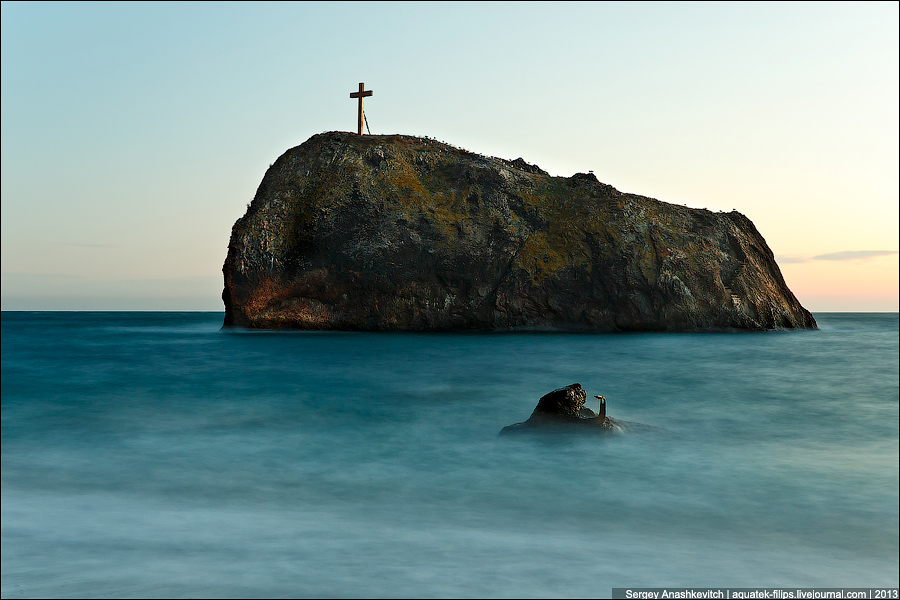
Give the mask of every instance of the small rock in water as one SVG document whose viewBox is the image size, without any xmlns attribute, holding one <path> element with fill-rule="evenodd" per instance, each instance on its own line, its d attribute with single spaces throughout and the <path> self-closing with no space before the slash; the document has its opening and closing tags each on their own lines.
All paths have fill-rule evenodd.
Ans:
<svg viewBox="0 0 900 600">
<path fill-rule="evenodd" d="M 657 430 L 653 427 L 611 418 L 606 415 L 606 399 L 602 396 L 595 396 L 600 401 L 599 414 L 584 406 L 587 394 L 579 383 L 573 384 L 554 390 L 541 397 L 531 416 L 527 421 L 504 427 L 499 434 L 503 435 L 528 432 L 570 430 L 588 431 L 603 434 L 623 433 L 629 430 Z"/>
</svg>

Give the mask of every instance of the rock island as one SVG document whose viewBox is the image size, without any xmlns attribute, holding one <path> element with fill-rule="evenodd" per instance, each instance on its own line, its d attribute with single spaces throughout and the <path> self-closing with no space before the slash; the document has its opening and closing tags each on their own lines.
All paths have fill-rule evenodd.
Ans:
<svg viewBox="0 0 900 600">
<path fill-rule="evenodd" d="M 505 427 L 500 431 L 500 435 L 527 433 L 547 433 L 576 432 L 607 435 L 630 433 L 665 432 L 657 427 L 611 418 L 606 413 L 606 399 L 602 396 L 594 396 L 600 400 L 599 415 L 585 406 L 586 392 L 578 382 L 552 391 L 540 398 L 537 405 L 528 420 Z"/>
<path fill-rule="evenodd" d="M 246 214 L 234 223 L 224 267 L 225 326 L 278 329 L 401 331 L 471 330 L 676 331 L 816 328 L 815 320 L 789 290 L 764 239 L 745 215 L 689 208 L 619 191 L 589 173 L 557 178 L 522 159 L 508 160 L 483 156 L 430 139 L 399 135 L 365 136 L 329 131 L 287 151 L 268 169 Z"/>
</svg>

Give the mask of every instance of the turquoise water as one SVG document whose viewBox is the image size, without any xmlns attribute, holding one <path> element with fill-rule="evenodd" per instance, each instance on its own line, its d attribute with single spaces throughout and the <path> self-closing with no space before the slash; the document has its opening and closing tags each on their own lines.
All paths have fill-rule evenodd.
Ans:
<svg viewBox="0 0 900 600">
<path fill-rule="evenodd" d="M 663 586 L 898 586 L 898 314 L 816 314 L 821 331 L 750 334 L 392 334 L 220 331 L 222 313 L 2 313 L 2 596 L 604 596 L 614 587 Z M 609 416 L 665 428 L 669 433 L 601 439 L 581 436 L 497 437 L 501 427 L 527 419 L 541 394 L 574 381 L 609 400 Z"/>
</svg>

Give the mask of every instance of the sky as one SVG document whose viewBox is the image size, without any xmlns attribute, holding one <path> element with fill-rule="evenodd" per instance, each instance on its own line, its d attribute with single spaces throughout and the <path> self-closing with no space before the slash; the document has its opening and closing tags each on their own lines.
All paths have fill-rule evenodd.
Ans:
<svg viewBox="0 0 900 600">
<path fill-rule="evenodd" d="M 348 98 L 361 81 L 374 93 L 365 103 L 371 133 L 428 136 L 483 155 L 525 159 L 560 177 L 590 170 L 616 189 L 693 207 L 742 212 L 753 221 L 775 254 L 788 285 L 806 308 L 813 311 L 898 311 L 898 181 L 900 37 L 898 3 L 347 3 L 2 3 L 2 72 L 0 294 L 3 310 L 222 310 L 222 267 L 233 222 L 243 215 L 268 166 L 288 149 L 325 130 L 356 131 L 356 101 Z"/>
</svg>

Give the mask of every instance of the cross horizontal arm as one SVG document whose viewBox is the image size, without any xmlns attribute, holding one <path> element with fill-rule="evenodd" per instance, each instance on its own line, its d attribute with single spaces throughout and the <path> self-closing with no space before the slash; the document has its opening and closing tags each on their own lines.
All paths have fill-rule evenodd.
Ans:
<svg viewBox="0 0 900 600">
<path fill-rule="evenodd" d="M 354 98 L 367 97 L 374 95 L 372 91 L 365 91 L 361 92 L 358 92 L 350 93 L 350 98 Z"/>
</svg>

